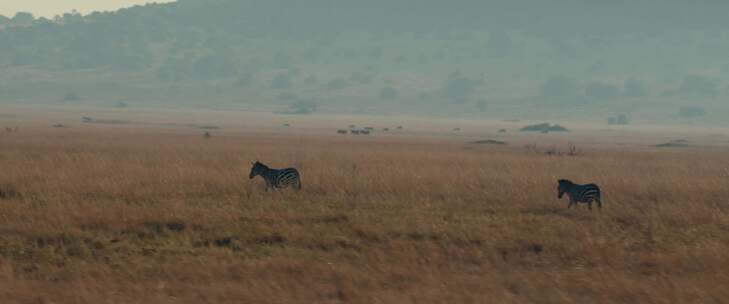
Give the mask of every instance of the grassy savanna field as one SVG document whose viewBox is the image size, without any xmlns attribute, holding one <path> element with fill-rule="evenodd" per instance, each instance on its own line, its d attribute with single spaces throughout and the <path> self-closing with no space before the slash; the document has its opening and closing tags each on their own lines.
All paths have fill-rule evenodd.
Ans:
<svg viewBox="0 0 729 304">
<path fill-rule="evenodd" d="M 602 125 L 566 134 L 521 134 L 515 130 L 526 122 L 428 121 L 409 118 L 371 118 L 364 116 L 299 117 L 227 112 L 139 112 L 130 114 L 85 110 L 5 108 L 0 125 L 19 126 L 18 133 L 0 133 L 0 297 L 2 303 L 258 303 L 319 302 L 388 303 L 398 302 L 475 303 L 587 303 L 591 302 L 668 303 L 720 303 L 729 301 L 729 157 L 726 131 L 718 130 L 685 132 L 690 147 L 659 149 L 650 146 L 677 138 L 669 129 L 630 127 L 624 130 L 602 130 Z M 274 167 L 297 166 L 303 174 L 303 190 L 265 193 L 262 179 L 248 180 L 249 163 L 256 158 Z M 604 209 L 589 212 L 584 204 L 567 211 L 567 200 L 556 199 L 556 179 L 565 177 L 579 183 L 596 182 L 604 189 Z M 404 125 L 405 130 L 363 137 L 337 135 L 335 131 L 352 123 L 380 128 Z M 581 149 L 577 156 L 554 156 L 541 153 L 552 145 L 562 149 L 569 141 Z M 81 115 L 120 120 L 113 124 L 81 124 Z M 208 140 L 193 125 L 221 125 Z M 477 145 L 467 143 L 479 139 L 503 140 L 508 145 Z M 523 147 L 536 142 L 539 152 Z M 462 133 L 451 133 L 452 127 L 463 127 Z M 580 125 L 565 123 L 568 128 L 581 129 Z M 508 128 L 507 134 L 495 133 L 500 128 Z M 66 128 L 51 128 L 58 122 Z"/>
</svg>

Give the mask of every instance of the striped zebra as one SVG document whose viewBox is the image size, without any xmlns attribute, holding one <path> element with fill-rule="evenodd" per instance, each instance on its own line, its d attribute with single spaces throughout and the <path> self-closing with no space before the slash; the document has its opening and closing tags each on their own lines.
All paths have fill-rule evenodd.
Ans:
<svg viewBox="0 0 729 304">
<path fill-rule="evenodd" d="M 596 200 L 598 208 L 602 208 L 600 188 L 595 184 L 587 184 L 583 185 L 577 184 L 565 179 L 560 179 L 558 182 L 558 198 L 561 199 L 564 194 L 567 194 L 569 198 L 569 203 L 568 208 L 569 208 L 578 203 L 587 203 L 590 210 L 592 210 L 592 202 Z"/>
<path fill-rule="evenodd" d="M 271 188 L 284 188 L 290 186 L 294 186 L 295 189 L 299 190 L 302 188 L 300 176 L 299 172 L 295 168 L 276 169 L 272 169 L 260 162 L 257 161 L 252 164 L 252 168 L 249 177 L 252 179 L 259 175 L 265 180 L 267 192 Z"/>
</svg>

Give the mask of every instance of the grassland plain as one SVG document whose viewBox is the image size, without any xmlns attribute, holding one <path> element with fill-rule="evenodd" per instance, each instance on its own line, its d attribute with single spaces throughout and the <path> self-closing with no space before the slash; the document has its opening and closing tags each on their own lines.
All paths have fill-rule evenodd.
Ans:
<svg viewBox="0 0 729 304">
<path fill-rule="evenodd" d="M 365 138 L 323 133 L 290 133 L 269 129 L 266 133 L 217 131 L 207 140 L 198 131 L 179 127 L 74 124 L 62 129 L 24 119 L 19 132 L 0 134 L 0 268 L 0 303 L 400 303 L 592 303 L 721 303 L 729 301 L 729 157 L 725 148 L 697 148 L 663 149 L 634 146 L 599 146 L 594 138 L 578 156 L 549 156 L 512 144 L 504 146 L 470 145 L 460 137 L 380 135 Z M 304 191 L 265 192 L 262 180 L 248 180 L 249 161 L 257 158 L 275 167 L 297 166 L 303 174 Z M 566 210 L 567 202 L 555 199 L 557 178 L 601 184 L 606 205 L 601 212 L 590 212 L 584 207 Z"/>
</svg>

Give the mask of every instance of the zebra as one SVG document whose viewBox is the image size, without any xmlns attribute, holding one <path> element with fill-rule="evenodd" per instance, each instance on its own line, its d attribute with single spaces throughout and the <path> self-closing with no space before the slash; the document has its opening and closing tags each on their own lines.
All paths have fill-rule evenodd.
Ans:
<svg viewBox="0 0 729 304">
<path fill-rule="evenodd" d="M 248 178 L 252 179 L 259 175 L 265 180 L 267 192 L 271 188 L 284 188 L 290 186 L 294 186 L 294 189 L 301 190 L 302 186 L 299 171 L 293 168 L 277 169 L 272 169 L 257 160 L 256 162 L 252 162 L 252 167 Z"/>
<path fill-rule="evenodd" d="M 577 184 L 565 179 L 560 179 L 558 182 L 558 198 L 561 199 L 564 194 L 567 194 L 569 198 L 569 203 L 568 208 L 569 208 L 578 203 L 587 203 L 590 210 L 592 210 L 592 202 L 596 200 L 599 210 L 602 207 L 600 189 L 597 184 L 585 184 L 583 185 Z"/>
</svg>

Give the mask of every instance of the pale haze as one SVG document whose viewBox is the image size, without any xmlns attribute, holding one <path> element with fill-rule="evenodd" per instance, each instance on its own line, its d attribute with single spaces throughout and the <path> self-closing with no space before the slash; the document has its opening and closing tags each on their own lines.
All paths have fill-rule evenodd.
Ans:
<svg viewBox="0 0 729 304">
<path fill-rule="evenodd" d="M 38 16 L 50 17 L 70 11 L 74 9 L 84 14 L 95 11 L 103 11 L 114 10 L 125 7 L 155 2 L 160 3 L 172 1 L 167 0 L 151 1 L 141 0 L 2 0 L 0 3 L 0 15 L 11 16 L 20 11 L 26 12 L 30 12 Z"/>
</svg>

